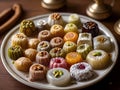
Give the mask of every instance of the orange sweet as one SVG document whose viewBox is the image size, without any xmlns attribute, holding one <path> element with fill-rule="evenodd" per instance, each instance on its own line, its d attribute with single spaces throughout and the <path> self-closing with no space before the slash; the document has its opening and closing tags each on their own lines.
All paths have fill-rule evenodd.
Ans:
<svg viewBox="0 0 120 90">
<path fill-rule="evenodd" d="M 83 60 L 80 54 L 76 52 L 71 52 L 67 54 L 66 57 L 66 61 L 70 66 L 76 63 L 80 62 L 84 61 Z"/>
<path fill-rule="evenodd" d="M 69 32 L 67 33 L 66 33 L 64 37 L 64 41 L 71 41 L 76 43 L 78 38 L 78 34 L 75 32 Z"/>
</svg>

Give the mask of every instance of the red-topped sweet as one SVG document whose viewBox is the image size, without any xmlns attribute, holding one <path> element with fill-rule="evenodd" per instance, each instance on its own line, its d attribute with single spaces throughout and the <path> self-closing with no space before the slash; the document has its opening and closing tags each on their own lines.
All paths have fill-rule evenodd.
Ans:
<svg viewBox="0 0 120 90">
<path fill-rule="evenodd" d="M 50 64 L 49 67 L 52 68 L 58 68 L 59 67 L 68 69 L 67 68 L 67 64 L 64 58 L 60 57 L 55 57 L 57 58 L 53 58 L 50 60 Z"/>
</svg>

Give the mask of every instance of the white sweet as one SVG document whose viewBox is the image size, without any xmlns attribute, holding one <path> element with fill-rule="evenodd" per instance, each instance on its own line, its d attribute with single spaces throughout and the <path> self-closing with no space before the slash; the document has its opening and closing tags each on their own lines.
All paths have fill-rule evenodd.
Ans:
<svg viewBox="0 0 120 90">
<path fill-rule="evenodd" d="M 110 38 L 105 35 L 100 35 L 93 38 L 94 49 L 101 49 L 106 51 L 110 51 L 112 47 L 111 48 L 112 45 L 110 39 Z"/>
<path fill-rule="evenodd" d="M 70 81 L 70 73 L 67 69 L 61 68 L 52 68 L 54 69 L 50 69 L 47 73 L 47 81 L 51 84 L 57 86 L 63 86 L 67 85 Z M 64 73 L 59 77 L 55 77 L 55 75 L 53 73 L 56 71 L 61 71 Z"/>
<path fill-rule="evenodd" d="M 86 43 L 87 44 L 91 46 L 92 46 L 92 35 L 89 33 L 79 33 L 78 42 L 77 40 L 77 45 L 84 44 Z"/>
</svg>

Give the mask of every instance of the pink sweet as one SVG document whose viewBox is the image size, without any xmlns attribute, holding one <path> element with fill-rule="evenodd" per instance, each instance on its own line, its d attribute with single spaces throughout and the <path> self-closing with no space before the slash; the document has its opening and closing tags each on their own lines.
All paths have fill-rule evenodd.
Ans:
<svg viewBox="0 0 120 90">
<path fill-rule="evenodd" d="M 50 69 L 54 68 L 58 68 L 59 67 L 67 69 L 67 64 L 64 58 L 60 57 L 54 57 L 56 58 L 52 58 L 50 61 L 50 66 L 49 64 Z"/>
</svg>

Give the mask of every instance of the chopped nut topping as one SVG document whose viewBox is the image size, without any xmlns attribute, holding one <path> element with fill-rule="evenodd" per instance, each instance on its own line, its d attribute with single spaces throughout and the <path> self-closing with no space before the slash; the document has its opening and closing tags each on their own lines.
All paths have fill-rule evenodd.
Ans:
<svg viewBox="0 0 120 90">
<path fill-rule="evenodd" d="M 97 41 L 102 42 L 100 43 L 104 43 L 107 39 L 103 37 L 99 37 L 98 39 L 97 37 Z"/>
<path fill-rule="evenodd" d="M 37 71 L 42 70 L 43 70 L 43 67 L 39 65 L 35 65 L 33 68 L 33 70 Z"/>
<path fill-rule="evenodd" d="M 56 70 L 52 72 L 54 73 L 53 74 L 55 78 L 58 78 L 62 76 L 63 75 L 63 71 L 61 70 Z"/>
<path fill-rule="evenodd" d="M 55 20 L 59 20 L 61 17 L 61 15 L 57 13 L 53 13 L 51 16 L 51 18 Z"/>
</svg>

